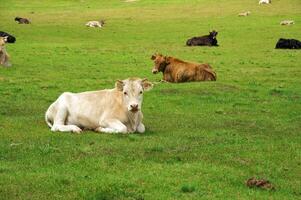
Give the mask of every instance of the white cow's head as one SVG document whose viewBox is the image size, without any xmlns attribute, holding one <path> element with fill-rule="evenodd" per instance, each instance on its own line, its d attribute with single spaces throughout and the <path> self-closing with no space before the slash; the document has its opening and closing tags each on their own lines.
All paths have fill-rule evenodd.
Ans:
<svg viewBox="0 0 301 200">
<path fill-rule="evenodd" d="M 122 95 L 123 101 L 128 110 L 134 113 L 142 109 L 141 108 L 141 107 L 143 99 L 143 92 L 152 89 L 153 85 L 153 84 L 146 79 L 134 78 L 131 78 L 123 80 L 118 80 L 115 85 L 118 91 L 122 92 Z"/>
</svg>

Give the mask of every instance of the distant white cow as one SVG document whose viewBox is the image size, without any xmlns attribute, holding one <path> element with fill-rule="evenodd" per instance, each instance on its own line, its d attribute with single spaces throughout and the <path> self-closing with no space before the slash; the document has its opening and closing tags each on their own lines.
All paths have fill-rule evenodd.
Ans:
<svg viewBox="0 0 301 200">
<path fill-rule="evenodd" d="M 250 15 L 252 13 L 250 11 L 247 11 L 245 12 L 240 13 L 237 15 L 241 17 Z"/>
<path fill-rule="evenodd" d="M 90 21 L 86 23 L 86 26 L 91 27 L 99 27 L 100 28 L 104 26 L 104 21 L 102 20 L 98 21 Z"/>
<path fill-rule="evenodd" d="M 292 20 L 284 20 L 280 22 L 280 25 L 293 25 L 294 23 L 294 21 Z"/>
<path fill-rule="evenodd" d="M 259 3 L 260 4 L 270 4 L 271 2 L 271 0 L 260 0 Z"/>
<path fill-rule="evenodd" d="M 124 0 L 124 2 L 128 2 L 129 3 L 139 1 L 137 0 Z"/>
<path fill-rule="evenodd" d="M 145 127 L 142 122 L 143 115 L 141 109 L 143 98 L 143 92 L 149 90 L 154 86 L 146 79 L 130 78 L 125 80 L 117 81 L 114 89 L 108 89 L 104 90 L 79 93 L 75 93 L 65 92 L 49 107 L 45 115 L 46 122 L 51 129 L 51 131 L 72 132 L 80 133 L 82 129 L 93 130 L 98 132 L 113 133 L 128 133 L 137 132 L 142 133 L 145 131 Z"/>
</svg>

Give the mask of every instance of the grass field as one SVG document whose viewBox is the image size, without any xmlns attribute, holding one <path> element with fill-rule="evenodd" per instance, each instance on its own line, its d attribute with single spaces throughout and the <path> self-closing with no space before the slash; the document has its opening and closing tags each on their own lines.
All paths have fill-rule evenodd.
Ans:
<svg viewBox="0 0 301 200">
<path fill-rule="evenodd" d="M 11 57 L 13 68 L 0 68 L 0 199 L 31 199 L 69 199 L 106 200 L 133 199 L 139 200 L 228 199 L 301 199 L 301 50 L 274 50 L 275 44 L 280 37 L 301 39 L 301 0 L 273 0 L 272 5 L 259 6 L 257 0 L 142 0 L 129 4 L 118 0 L 54 0 L 44 1 L 0 0 L 0 29 L 17 36 L 17 43 L 6 45 Z M 144 134 L 114 135 L 86 132 L 80 135 L 65 133 L 52 133 L 44 121 L 44 114 L 49 105 L 64 91 L 76 92 L 112 88 L 116 80 L 134 76 L 145 77 L 154 82 L 160 80 L 162 75 L 151 75 L 152 64 L 150 58 L 154 51 L 186 60 L 210 63 L 217 72 L 218 81 L 180 84 L 157 83 L 153 90 L 144 95 L 144 122 L 147 130 Z M 216 48 L 198 47 L 185 47 L 186 38 L 205 34 L 212 29 L 219 31 L 218 39 L 220 46 Z M 271 191 L 247 188 L 244 181 L 253 176 L 270 180 L 277 190 Z M 104 29 L 86 28 L 85 21 L 102 19 L 107 20 Z M 29 25 L 19 25 L 14 22 L 15 16 L 28 17 L 33 22 Z M 296 24 L 292 26 L 280 26 L 279 21 L 292 18 Z M 239 18 L 237 13 L 249 10 L 253 13 L 249 17 Z"/>
</svg>

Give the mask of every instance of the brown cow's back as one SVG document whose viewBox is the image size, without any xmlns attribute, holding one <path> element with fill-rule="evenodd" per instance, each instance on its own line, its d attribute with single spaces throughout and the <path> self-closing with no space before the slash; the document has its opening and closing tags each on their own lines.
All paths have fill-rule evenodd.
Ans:
<svg viewBox="0 0 301 200">
<path fill-rule="evenodd" d="M 216 75 L 214 71 L 211 68 L 209 64 L 205 64 L 191 63 L 180 60 L 175 58 L 169 57 L 169 64 L 164 72 L 164 80 L 168 81 L 169 82 L 181 82 L 202 81 L 215 81 L 216 79 Z"/>
</svg>

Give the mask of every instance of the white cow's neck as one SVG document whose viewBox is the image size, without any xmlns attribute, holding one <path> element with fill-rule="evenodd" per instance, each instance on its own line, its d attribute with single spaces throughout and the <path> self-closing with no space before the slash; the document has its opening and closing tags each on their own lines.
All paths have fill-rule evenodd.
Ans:
<svg viewBox="0 0 301 200">
<path fill-rule="evenodd" d="M 139 112 L 142 112 L 140 111 L 134 113 L 129 111 L 127 111 L 127 114 L 129 122 L 130 128 L 133 130 L 131 131 L 136 131 L 136 127 L 138 126 L 138 122 Z"/>
</svg>

